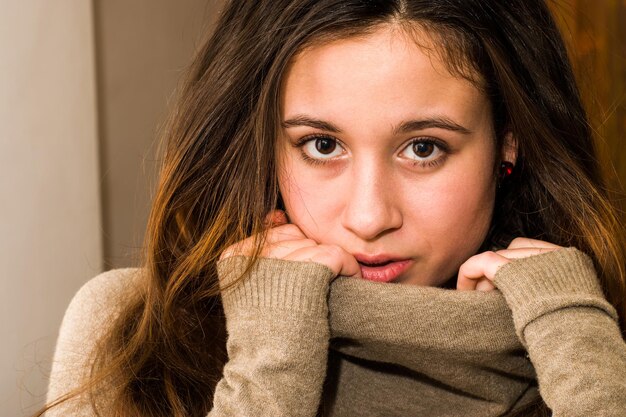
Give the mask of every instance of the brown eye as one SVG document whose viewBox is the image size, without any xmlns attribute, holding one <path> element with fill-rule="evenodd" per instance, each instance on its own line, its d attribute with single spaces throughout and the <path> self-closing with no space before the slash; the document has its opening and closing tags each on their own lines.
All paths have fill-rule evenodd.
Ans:
<svg viewBox="0 0 626 417">
<path fill-rule="evenodd" d="M 317 151 L 322 154 L 327 155 L 332 153 L 336 148 L 336 141 L 330 138 L 317 138 L 315 141 L 315 146 Z"/>
<path fill-rule="evenodd" d="M 322 163 L 340 159 L 346 154 L 345 150 L 340 141 L 332 137 L 324 135 L 311 135 L 301 139 L 293 146 L 300 148 L 302 157 L 308 162 Z"/>
<path fill-rule="evenodd" d="M 413 145 L 413 151 L 417 156 L 421 158 L 425 158 L 429 156 L 433 153 L 435 146 L 433 143 L 425 142 L 414 142 Z"/>
<path fill-rule="evenodd" d="M 445 142 L 440 140 L 441 139 L 426 137 L 414 138 L 400 153 L 401 157 L 412 161 L 415 166 L 419 166 L 425 168 L 432 168 L 442 163 L 451 152 L 450 148 Z"/>
</svg>

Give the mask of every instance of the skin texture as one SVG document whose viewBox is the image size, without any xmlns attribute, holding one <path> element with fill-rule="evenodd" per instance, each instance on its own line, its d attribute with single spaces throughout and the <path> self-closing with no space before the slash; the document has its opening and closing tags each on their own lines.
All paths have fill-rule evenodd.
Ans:
<svg viewBox="0 0 626 417">
<path fill-rule="evenodd" d="M 507 134 L 504 150 L 496 150 L 490 103 L 486 96 L 469 81 L 450 74 L 442 62 L 430 37 L 423 31 L 409 34 L 391 23 L 366 36 L 343 39 L 305 49 L 293 61 L 285 76 L 282 91 L 282 130 L 278 139 L 278 174 L 280 190 L 287 212 L 275 211 L 267 216 L 268 235 L 262 256 L 325 264 L 337 274 L 360 277 L 362 271 L 355 255 L 383 256 L 410 260 L 410 265 L 393 282 L 416 285 L 441 286 L 456 275 L 458 290 L 489 290 L 495 288 L 491 282 L 498 268 L 514 258 L 529 256 L 559 247 L 553 244 L 524 238 L 515 239 L 507 250 L 476 254 L 489 229 L 494 204 L 497 178 L 494 174 L 496 152 L 502 152 L 503 159 L 515 163 L 516 150 L 512 135 Z M 221 257 L 250 253 L 254 241 L 250 238 L 228 249 Z M 421 125 L 408 126 L 409 121 L 421 121 Z"/>
</svg>

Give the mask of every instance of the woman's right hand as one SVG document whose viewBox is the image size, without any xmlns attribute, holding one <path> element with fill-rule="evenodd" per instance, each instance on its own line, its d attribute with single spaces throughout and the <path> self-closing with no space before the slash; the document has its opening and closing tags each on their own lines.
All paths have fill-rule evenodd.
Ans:
<svg viewBox="0 0 626 417">
<path fill-rule="evenodd" d="M 228 360 L 224 366 L 221 379 L 216 386 L 213 397 L 213 408 L 207 417 L 248 416 L 254 415 L 315 417 L 319 406 L 326 374 L 330 336 L 328 298 L 329 286 L 333 278 L 339 274 L 354 275 L 360 270 L 354 258 L 337 246 L 321 245 L 310 239 L 295 225 L 289 224 L 285 212 L 275 211 L 267 215 L 263 236 L 256 235 L 242 240 L 227 248 L 220 256 L 220 261 L 236 256 L 248 257 L 217 264 L 218 279 L 225 284 L 220 291 L 226 326 Z M 297 262 L 266 261 L 257 263 L 250 269 L 247 261 L 255 252 L 255 245 L 262 236 L 264 240 L 259 256 Z M 246 270 L 250 272 L 242 279 Z"/>
<path fill-rule="evenodd" d="M 332 270 L 336 276 L 341 275 L 361 278 L 360 266 L 354 257 L 342 248 L 336 245 L 320 244 L 313 240 L 306 237 L 298 226 L 288 223 L 286 214 L 281 210 L 275 210 L 266 216 L 265 223 L 268 228 L 265 244 L 260 255 L 262 257 L 304 262 L 315 262 L 326 266 Z M 252 236 L 229 247 L 221 254 L 220 260 L 239 255 L 250 256 L 254 253 L 255 236 Z"/>
</svg>

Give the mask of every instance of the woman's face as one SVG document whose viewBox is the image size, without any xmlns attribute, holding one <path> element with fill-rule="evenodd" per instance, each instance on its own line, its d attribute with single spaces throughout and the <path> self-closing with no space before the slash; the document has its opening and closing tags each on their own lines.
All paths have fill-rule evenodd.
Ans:
<svg viewBox="0 0 626 417">
<path fill-rule="evenodd" d="M 456 275 L 460 265 L 478 250 L 489 228 L 495 196 L 494 162 L 496 157 L 490 104 L 485 95 L 468 81 L 450 74 L 437 53 L 428 53 L 397 27 L 387 26 L 363 37 L 344 39 L 306 49 L 294 59 L 285 79 L 282 90 L 282 134 L 279 139 L 279 185 L 289 219 L 310 238 L 321 244 L 339 245 L 358 259 L 366 279 L 433 286 L 440 286 Z M 364 263 L 379 264 L 394 260 L 397 268 L 369 267 Z M 429 41 L 427 35 L 422 35 L 421 44 Z"/>
</svg>

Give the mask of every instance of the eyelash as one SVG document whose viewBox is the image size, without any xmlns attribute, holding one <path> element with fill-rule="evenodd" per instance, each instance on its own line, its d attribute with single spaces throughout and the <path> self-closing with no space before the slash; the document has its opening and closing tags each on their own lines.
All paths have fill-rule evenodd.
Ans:
<svg viewBox="0 0 626 417">
<path fill-rule="evenodd" d="M 426 161 L 412 160 L 412 166 L 419 166 L 422 168 L 431 168 L 437 166 L 443 162 L 450 152 L 449 146 L 444 142 L 438 139 L 429 137 L 418 137 L 410 141 L 404 149 L 417 143 L 427 143 L 436 146 L 443 155 L 436 159 L 431 161 Z M 321 166 L 332 162 L 332 158 L 326 160 L 313 158 L 306 154 L 302 149 L 307 142 L 318 139 L 331 139 L 341 146 L 341 142 L 331 136 L 320 134 L 316 134 L 303 137 L 293 144 L 294 147 L 300 149 L 301 156 L 304 161 L 314 166 Z"/>
</svg>

